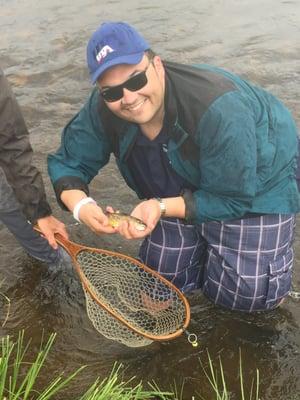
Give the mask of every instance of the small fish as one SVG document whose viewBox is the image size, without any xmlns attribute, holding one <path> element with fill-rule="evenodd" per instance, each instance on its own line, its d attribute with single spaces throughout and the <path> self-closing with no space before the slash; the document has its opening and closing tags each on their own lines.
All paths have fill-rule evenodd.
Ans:
<svg viewBox="0 0 300 400">
<path fill-rule="evenodd" d="M 133 223 L 136 230 L 141 231 L 145 230 L 147 226 L 146 225 L 143 221 L 127 214 L 122 213 L 118 211 L 117 212 L 111 213 L 107 212 L 106 215 L 107 215 L 109 220 L 109 224 L 114 228 L 117 228 L 121 222 L 125 220 Z"/>
</svg>

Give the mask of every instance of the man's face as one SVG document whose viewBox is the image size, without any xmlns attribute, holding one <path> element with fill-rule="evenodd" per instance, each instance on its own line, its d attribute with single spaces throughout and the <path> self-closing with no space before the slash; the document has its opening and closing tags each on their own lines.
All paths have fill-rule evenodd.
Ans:
<svg viewBox="0 0 300 400">
<path fill-rule="evenodd" d="M 125 84 L 124 89 L 118 88 L 119 92 L 122 98 L 115 101 L 106 101 L 104 97 L 107 107 L 115 114 L 121 118 L 141 125 L 157 121 L 163 118 L 164 100 L 164 90 L 165 86 L 164 79 L 164 68 L 161 60 L 157 55 L 150 61 L 145 54 L 140 64 L 132 65 L 120 64 L 105 71 L 98 81 L 100 91 L 104 91 L 119 85 Z M 126 88 L 126 84 L 129 79 L 135 77 L 141 72 L 145 72 L 146 79 L 143 81 L 147 83 L 140 89 L 133 91 Z M 131 83 L 129 80 L 128 85 L 131 89 Z M 135 79 L 139 80 L 139 76 Z"/>
</svg>

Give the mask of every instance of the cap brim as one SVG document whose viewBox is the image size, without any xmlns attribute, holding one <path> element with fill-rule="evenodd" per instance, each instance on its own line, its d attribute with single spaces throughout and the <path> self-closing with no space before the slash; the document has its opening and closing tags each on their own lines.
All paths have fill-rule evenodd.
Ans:
<svg viewBox="0 0 300 400">
<path fill-rule="evenodd" d="M 144 51 L 142 52 L 137 53 L 130 55 L 122 56 L 112 59 L 112 60 L 105 63 L 98 68 L 91 77 L 91 80 L 93 84 L 97 81 L 102 74 L 108 69 L 116 65 L 123 64 L 129 64 L 131 65 L 140 63 L 143 57 L 144 53 Z"/>
</svg>

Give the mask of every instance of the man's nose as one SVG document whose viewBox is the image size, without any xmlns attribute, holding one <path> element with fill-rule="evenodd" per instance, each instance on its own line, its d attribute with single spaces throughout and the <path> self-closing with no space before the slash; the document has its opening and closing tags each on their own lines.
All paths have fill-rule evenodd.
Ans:
<svg viewBox="0 0 300 400">
<path fill-rule="evenodd" d="M 122 103 L 125 104 L 132 104 L 136 101 L 137 97 L 138 97 L 137 92 L 131 91 L 125 88 L 123 88 L 123 94 Z"/>
</svg>

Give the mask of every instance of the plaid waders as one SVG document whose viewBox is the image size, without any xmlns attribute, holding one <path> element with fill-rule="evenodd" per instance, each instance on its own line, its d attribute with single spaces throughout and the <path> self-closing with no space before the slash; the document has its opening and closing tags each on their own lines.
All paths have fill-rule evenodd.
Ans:
<svg viewBox="0 0 300 400">
<path fill-rule="evenodd" d="M 204 294 L 216 304 L 234 310 L 239 310 L 249 312 L 271 309 L 277 306 L 281 299 L 287 296 L 290 289 L 293 261 L 293 254 L 292 243 L 295 224 L 295 215 L 279 215 L 269 215 L 219 222 L 209 222 L 198 225 L 191 225 L 183 224 L 180 220 L 168 218 L 160 220 L 152 234 L 145 239 L 141 246 L 139 256 L 141 260 L 177 286 L 184 293 L 200 287 Z"/>
</svg>

